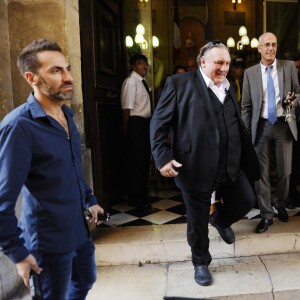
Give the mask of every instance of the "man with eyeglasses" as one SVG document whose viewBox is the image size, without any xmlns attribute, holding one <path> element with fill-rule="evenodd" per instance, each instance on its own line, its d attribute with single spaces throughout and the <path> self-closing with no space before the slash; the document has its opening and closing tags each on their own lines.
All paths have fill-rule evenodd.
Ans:
<svg viewBox="0 0 300 300">
<path fill-rule="evenodd" d="M 151 208 L 147 195 L 147 189 L 148 177 L 150 169 L 150 160 L 151 156 L 149 136 L 149 129 L 151 114 L 151 101 L 149 88 L 145 80 L 148 70 L 148 60 L 146 56 L 142 54 L 135 54 L 130 58 L 131 74 L 127 77 L 123 83 L 121 93 L 121 100 L 123 119 L 123 131 L 126 141 L 126 157 L 128 186 L 128 199 L 129 205 L 135 207 L 140 211 L 147 210 Z"/>
<path fill-rule="evenodd" d="M 273 224 L 274 211 L 272 205 L 272 196 L 270 182 L 270 166 L 273 162 L 271 158 L 275 156 L 277 179 L 276 189 L 273 201 L 278 213 L 278 217 L 282 222 L 287 222 L 289 217 L 285 208 L 285 200 L 288 194 L 289 178 L 291 171 L 292 143 L 294 134 L 297 139 L 297 128 L 292 117 L 289 117 L 289 112 L 300 101 L 299 86 L 296 69 L 293 61 L 281 60 L 276 59 L 277 45 L 277 37 L 272 33 L 268 32 L 260 35 L 258 50 L 261 55 L 261 62 L 245 71 L 244 75 L 242 101 L 242 117 L 251 136 L 258 156 L 262 175 L 260 180 L 255 183 L 255 188 L 262 219 L 256 228 L 256 233 L 261 233 L 267 231 L 269 226 Z M 293 102 L 292 92 L 297 93 Z M 271 155 L 273 149 L 275 155 Z M 293 130 L 290 130 L 290 125 Z"/>
<path fill-rule="evenodd" d="M 219 41 L 213 41 L 202 47 L 197 59 L 198 67 L 195 71 L 169 76 L 151 121 L 150 128 L 150 135 L 153 156 L 157 167 L 164 177 L 174 177 L 177 186 L 181 189 L 187 212 L 187 238 L 192 254 L 192 260 L 195 270 L 195 281 L 200 285 L 206 286 L 212 284 L 212 278 L 208 268 L 212 259 L 209 250 L 208 223 L 215 227 L 225 242 L 231 245 L 235 240 L 235 236 L 230 226 L 250 211 L 255 201 L 255 195 L 248 178 L 255 180 L 259 178 L 259 165 L 255 151 L 240 115 L 234 89 L 226 78 L 229 69 L 230 59 L 229 49 Z M 209 217 L 211 196 L 214 190 L 219 190 L 222 196 L 223 203 L 215 213 Z M 167 141 L 169 130 L 171 130 L 171 147 L 168 147 Z"/>
</svg>

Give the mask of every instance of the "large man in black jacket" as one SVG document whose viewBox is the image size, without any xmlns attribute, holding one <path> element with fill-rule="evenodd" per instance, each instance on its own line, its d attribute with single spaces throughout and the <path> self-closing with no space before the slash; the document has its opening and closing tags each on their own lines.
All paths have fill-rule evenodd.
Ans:
<svg viewBox="0 0 300 300">
<path fill-rule="evenodd" d="M 250 211 L 255 201 L 255 196 L 249 180 L 255 180 L 259 178 L 259 164 L 252 144 L 239 113 L 239 109 L 236 103 L 235 94 L 226 77 L 229 68 L 230 60 L 229 49 L 217 40 L 207 44 L 201 49 L 197 59 L 199 67 L 196 71 L 172 76 L 168 78 L 152 119 L 150 132 L 153 156 L 162 175 L 168 177 L 175 177 L 175 182 L 182 192 L 186 207 L 188 224 L 187 237 L 192 253 L 192 261 L 195 267 L 195 281 L 201 285 L 211 285 L 212 279 L 207 266 L 211 263 L 211 256 L 209 252 L 208 226 L 211 195 L 214 190 L 220 190 L 224 204 L 210 217 L 210 222 L 219 232 L 224 241 L 230 244 L 234 242 L 235 236 L 230 226 Z M 170 128 L 172 141 L 171 150 L 168 146 L 167 138 Z"/>
</svg>

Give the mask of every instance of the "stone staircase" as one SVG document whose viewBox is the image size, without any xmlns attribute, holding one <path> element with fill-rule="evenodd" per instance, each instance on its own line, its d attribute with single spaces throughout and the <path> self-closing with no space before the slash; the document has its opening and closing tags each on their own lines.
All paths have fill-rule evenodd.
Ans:
<svg viewBox="0 0 300 300">
<path fill-rule="evenodd" d="M 95 232 L 93 237 L 95 242 L 96 250 L 96 258 L 97 266 L 123 265 L 132 264 L 179 262 L 192 260 L 190 250 L 186 240 L 186 224 L 173 224 L 171 225 L 162 225 L 131 227 L 121 227 L 100 229 Z M 232 227 L 236 235 L 236 240 L 234 244 L 228 245 L 219 237 L 218 233 L 214 227 L 209 226 L 210 246 L 210 251 L 213 258 L 227 258 L 275 254 L 300 252 L 300 217 L 292 217 L 289 222 L 285 223 L 281 222 L 277 219 L 274 219 L 274 224 L 270 226 L 268 231 L 262 234 L 253 233 L 259 220 L 242 220 L 234 224 Z"/>
<path fill-rule="evenodd" d="M 296 300 L 300 298 L 300 217 L 291 217 L 289 223 L 283 223 L 276 219 L 268 231 L 262 234 L 253 233 L 259 220 L 241 220 L 232 226 L 237 236 L 234 244 L 228 245 L 221 240 L 215 228 L 209 226 L 210 236 L 210 249 L 213 259 L 209 268 L 213 277 L 213 284 L 208 287 L 201 287 L 195 283 L 190 251 L 186 241 L 186 224 L 128 227 L 104 228 L 92 230 L 96 248 L 96 261 L 98 268 L 98 279 L 86 300 L 106 299 L 111 300 L 147 300 L 178 299 L 185 299 L 244 300 Z M 4 298 L 0 293 L 0 299 L 19 300 L 30 300 L 28 290 L 23 290 L 12 298 Z"/>
<path fill-rule="evenodd" d="M 274 218 L 274 223 L 267 232 L 260 234 L 253 233 L 259 220 L 241 220 L 232 226 L 237 236 L 234 244 L 228 245 L 221 240 L 215 228 L 209 226 L 210 236 L 210 249 L 213 259 L 210 269 L 213 277 L 213 285 L 208 287 L 201 287 L 194 282 L 194 274 L 190 251 L 186 241 L 186 224 L 166 225 L 161 226 L 123 227 L 94 230 L 94 237 L 96 248 L 96 261 L 99 268 L 98 280 L 87 299 L 140 300 L 161 300 L 168 295 L 172 299 L 185 299 L 175 297 L 186 297 L 190 299 L 239 299 L 246 300 L 250 299 L 261 300 L 267 299 L 290 300 L 300 299 L 300 217 L 291 217 L 289 223 L 284 223 Z"/>
</svg>

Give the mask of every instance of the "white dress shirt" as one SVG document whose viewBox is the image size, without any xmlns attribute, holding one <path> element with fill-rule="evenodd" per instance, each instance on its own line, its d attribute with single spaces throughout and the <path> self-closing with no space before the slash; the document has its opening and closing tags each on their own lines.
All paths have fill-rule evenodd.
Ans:
<svg viewBox="0 0 300 300">
<path fill-rule="evenodd" d="M 267 72 L 266 70 L 267 66 L 266 66 L 261 63 L 262 82 L 263 90 L 263 96 L 261 114 L 260 116 L 265 119 L 268 119 L 268 105 L 267 84 Z M 281 101 L 279 92 L 279 88 L 278 75 L 277 69 L 276 58 L 272 65 L 273 67 L 271 71 L 271 75 L 273 79 L 274 82 L 275 94 L 276 105 L 277 117 L 283 116 L 283 109 L 281 105 Z"/>
<path fill-rule="evenodd" d="M 225 79 L 220 86 L 215 85 L 213 81 L 203 72 L 201 68 L 200 69 L 201 73 L 208 88 L 210 88 L 214 93 L 223 105 L 226 96 L 226 92 L 229 89 L 230 85 L 230 84 L 226 77 Z"/>
<path fill-rule="evenodd" d="M 144 79 L 139 74 L 134 71 L 132 71 L 129 77 L 127 77 L 123 83 L 121 91 L 121 101 L 122 109 L 130 109 L 130 116 L 138 116 L 146 118 L 151 118 L 151 106 L 150 97 L 142 81 Z"/>
</svg>

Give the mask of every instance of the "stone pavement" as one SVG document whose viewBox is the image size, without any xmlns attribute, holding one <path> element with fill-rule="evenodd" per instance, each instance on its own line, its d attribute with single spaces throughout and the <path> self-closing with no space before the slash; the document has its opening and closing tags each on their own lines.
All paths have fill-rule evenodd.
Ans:
<svg viewBox="0 0 300 300">
<path fill-rule="evenodd" d="M 96 262 L 98 266 L 98 279 L 86 300 L 161 300 L 166 296 L 171 297 L 185 297 L 193 299 L 220 299 L 233 300 L 238 299 L 271 300 L 295 300 L 300 299 L 300 217 L 290 217 L 289 222 L 284 223 L 275 218 L 274 223 L 267 232 L 260 234 L 253 233 L 259 220 L 242 220 L 234 224 L 233 228 L 236 234 L 236 240 L 234 244 L 228 245 L 221 240 L 215 228 L 209 225 L 210 239 L 210 248 L 213 258 L 210 268 L 213 278 L 213 284 L 208 287 L 202 287 L 195 283 L 190 251 L 186 241 L 186 224 L 178 224 L 122 227 L 101 229 L 94 231 L 94 237 L 96 248 Z M 28 293 L 23 290 L 9 300 L 30 300 Z"/>
<path fill-rule="evenodd" d="M 234 258 L 214 259 L 209 268 L 213 277 L 213 284 L 208 287 L 202 287 L 195 283 L 194 278 L 194 270 L 191 261 L 182 262 L 138 265 L 129 265 L 102 267 L 98 269 L 98 280 L 94 287 L 87 297 L 87 300 L 96 300 L 100 299 L 113 300 L 162 300 L 165 296 L 174 297 L 185 297 L 193 299 L 215 299 L 246 300 L 250 299 L 259 300 L 293 300 L 300 299 L 300 253 L 291 253 L 289 254 L 281 254 Z"/>
</svg>

